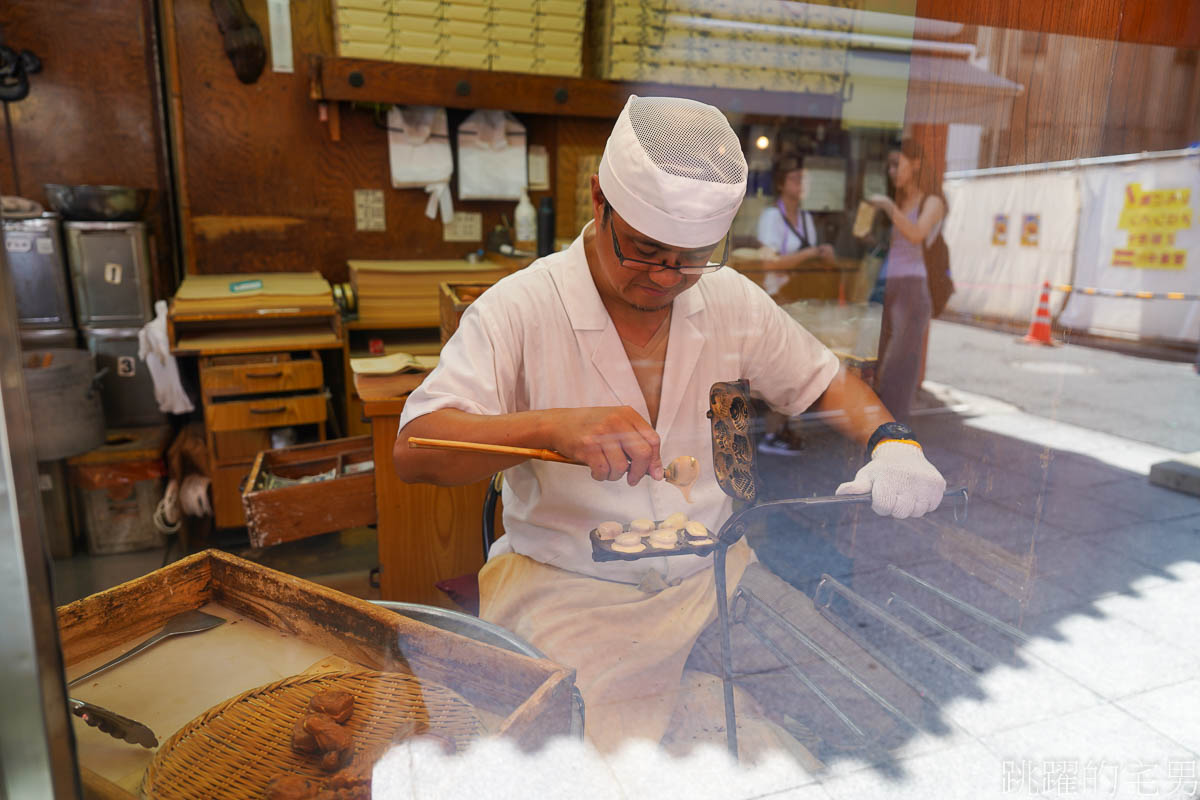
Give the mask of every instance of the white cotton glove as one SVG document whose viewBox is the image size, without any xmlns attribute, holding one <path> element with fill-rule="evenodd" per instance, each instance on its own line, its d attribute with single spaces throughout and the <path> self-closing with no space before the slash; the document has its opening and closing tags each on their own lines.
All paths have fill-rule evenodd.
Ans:
<svg viewBox="0 0 1200 800">
<path fill-rule="evenodd" d="M 870 462 L 859 470 L 854 480 L 840 485 L 836 491 L 837 495 L 871 493 L 872 507 L 876 514 L 900 519 L 922 516 L 940 506 L 946 487 L 946 480 L 924 456 L 922 449 L 913 443 L 901 441 L 884 441 L 875 448 Z"/>
</svg>

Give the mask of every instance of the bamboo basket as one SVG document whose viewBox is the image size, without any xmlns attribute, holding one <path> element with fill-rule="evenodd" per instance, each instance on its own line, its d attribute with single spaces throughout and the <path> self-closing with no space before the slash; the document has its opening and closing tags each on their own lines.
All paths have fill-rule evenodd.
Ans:
<svg viewBox="0 0 1200 800">
<path fill-rule="evenodd" d="M 331 776 L 320 768 L 316 757 L 295 752 L 290 745 L 293 726 L 306 712 L 309 700 L 317 693 L 335 690 L 350 692 L 355 698 L 354 715 L 345 723 L 354 738 L 354 759 L 376 760 L 395 742 L 417 733 L 433 733 L 453 742 L 460 752 L 483 732 L 483 724 L 469 703 L 446 687 L 400 673 L 362 671 L 293 676 L 249 691 L 216 706 L 189 723 L 162 746 L 143 777 L 142 797 L 162 800 L 261 799 L 270 780 L 281 774 L 295 774 L 323 781 Z"/>
</svg>

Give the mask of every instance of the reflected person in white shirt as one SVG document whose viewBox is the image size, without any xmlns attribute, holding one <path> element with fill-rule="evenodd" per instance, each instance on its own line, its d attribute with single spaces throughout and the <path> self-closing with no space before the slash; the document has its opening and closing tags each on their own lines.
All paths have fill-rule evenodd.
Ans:
<svg viewBox="0 0 1200 800">
<path fill-rule="evenodd" d="M 777 255 L 767 262 L 768 270 L 764 280 L 764 289 L 773 297 L 789 280 L 787 272 L 813 261 L 834 259 L 834 251 L 832 245 L 819 243 L 817 231 L 811 213 L 801 210 L 807 183 L 802 156 L 786 155 L 777 162 L 773 174 L 776 202 L 762 211 L 757 226 L 757 238 L 761 246 L 768 248 Z"/>
</svg>

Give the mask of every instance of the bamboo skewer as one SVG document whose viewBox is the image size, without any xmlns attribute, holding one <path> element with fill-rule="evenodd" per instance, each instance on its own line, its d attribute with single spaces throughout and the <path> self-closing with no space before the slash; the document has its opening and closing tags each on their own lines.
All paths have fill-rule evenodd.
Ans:
<svg viewBox="0 0 1200 800">
<path fill-rule="evenodd" d="M 549 449 L 519 447 L 417 437 L 409 437 L 408 442 L 411 448 L 433 449 L 520 456 L 546 461 L 585 466 L 581 462 L 573 460 Z"/>
</svg>

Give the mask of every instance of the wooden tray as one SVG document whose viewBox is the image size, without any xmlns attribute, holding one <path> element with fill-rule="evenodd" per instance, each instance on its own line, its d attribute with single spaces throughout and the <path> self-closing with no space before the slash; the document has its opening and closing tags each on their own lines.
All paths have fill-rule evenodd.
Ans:
<svg viewBox="0 0 1200 800">
<path fill-rule="evenodd" d="M 597 529 L 593 529 L 589 534 L 592 546 L 594 562 L 603 562 L 620 560 L 633 561 L 645 558 L 684 555 L 707 556 L 717 547 L 716 535 L 709 530 L 707 535 L 714 540 L 709 544 L 695 545 L 688 544 L 683 529 L 676 530 L 677 545 L 669 549 L 656 548 L 648 543 L 648 533 L 642 537 L 642 542 L 645 547 L 643 551 L 635 553 L 625 553 L 613 549 L 611 540 L 600 539 Z M 658 526 L 662 521 L 655 521 Z"/>
<path fill-rule="evenodd" d="M 290 478 L 313 474 L 371 460 L 373 444 L 370 436 L 361 436 L 259 452 L 242 491 L 242 500 L 250 542 L 256 547 L 264 547 L 329 532 L 377 523 L 374 470 L 367 470 L 322 481 L 270 489 L 262 488 L 263 475 L 267 470 Z"/>
<path fill-rule="evenodd" d="M 481 735 L 484 726 L 472 706 L 448 688 L 404 674 L 365 671 L 301 675 L 259 687 L 214 707 L 184 727 L 161 747 L 142 780 L 142 795 L 157 800 L 210 800 L 217 798 L 260 800 L 270 780 L 280 774 L 294 774 L 325 781 L 331 774 L 321 770 L 314 756 L 297 753 L 290 747 L 294 723 L 304 715 L 310 698 L 321 691 L 342 690 L 355 696 L 354 713 L 345 725 L 353 735 L 355 759 L 377 760 L 393 742 L 412 734 L 431 732 L 451 741 L 460 752 Z"/>
<path fill-rule="evenodd" d="M 573 671 L 545 659 L 533 659 L 408 619 L 359 599 L 249 562 L 212 549 L 190 556 L 153 573 L 59 608 L 58 617 L 60 640 L 69 677 L 98 664 L 158 631 L 173 614 L 215 604 L 263 628 L 279 644 L 314 652 L 307 665 L 328 657 L 344 663 L 330 669 L 356 669 L 407 673 L 450 689 L 476 708 L 485 720 L 492 719 L 488 733 L 506 737 L 527 749 L 537 748 L 552 737 L 570 735 Z M 179 685 L 181 669 L 138 673 L 139 660 L 168 656 L 187 661 L 189 653 L 199 654 L 211 648 L 212 637 L 243 627 L 227 625 L 209 633 L 173 638 L 74 689 L 82 700 L 92 700 L 137 718 L 136 707 L 155 699 L 180 697 L 171 704 L 185 703 L 196 688 Z M 231 679 L 271 656 L 275 645 L 258 640 L 243 653 L 223 659 L 219 667 Z M 154 728 L 161 741 L 170 737 L 194 715 L 215 702 L 211 699 L 170 727 Z M 80 759 L 85 783 L 107 784 L 95 775 L 104 765 Z M 224 695 L 228 698 L 260 683 L 260 679 Z M 134 747 L 113 740 L 114 747 Z"/>
<path fill-rule="evenodd" d="M 494 285 L 494 282 L 474 282 L 470 283 L 442 282 L 439 287 L 439 309 L 441 342 L 443 346 L 455 332 L 465 309 L 487 289 Z"/>
</svg>

